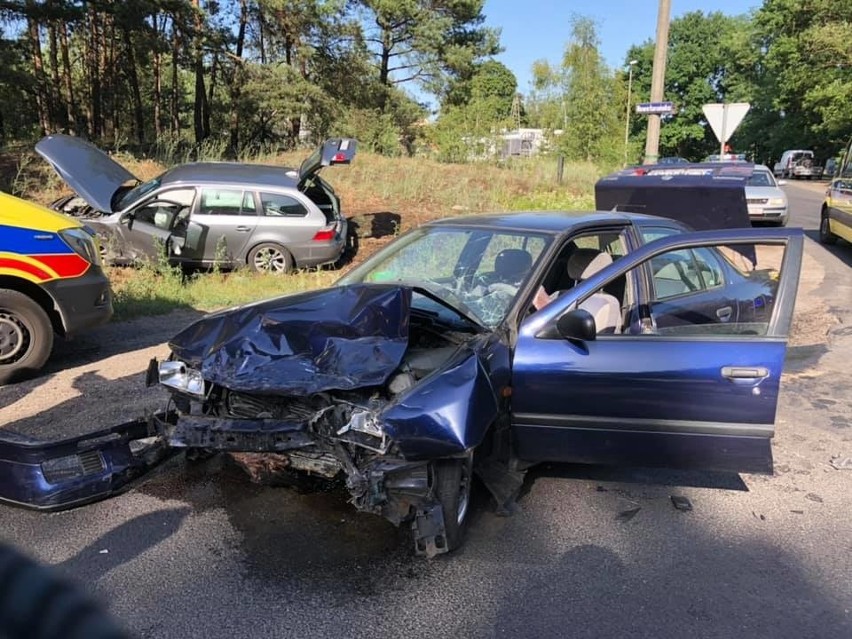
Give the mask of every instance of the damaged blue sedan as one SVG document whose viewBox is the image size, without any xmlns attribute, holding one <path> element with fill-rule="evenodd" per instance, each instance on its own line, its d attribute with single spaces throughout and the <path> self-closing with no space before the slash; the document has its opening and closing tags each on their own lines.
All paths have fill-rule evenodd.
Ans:
<svg viewBox="0 0 852 639">
<path fill-rule="evenodd" d="M 780 382 L 801 263 L 803 236 L 798 229 L 730 229 L 695 232 L 672 220 L 632 213 L 519 213 L 448 219 L 425 225 L 397 239 L 329 288 L 270 300 L 209 315 L 186 328 L 171 341 L 170 359 L 150 365 L 149 381 L 171 389 L 169 409 L 149 420 L 146 432 L 124 438 L 140 461 L 150 445 L 161 451 L 227 452 L 258 481 L 282 473 L 303 473 L 344 483 L 356 508 L 411 527 L 416 553 L 431 556 L 460 547 L 468 519 L 472 481 L 478 475 L 501 508 L 508 508 L 523 483 L 525 469 L 544 461 L 617 464 L 771 473 L 771 444 Z M 100 466 L 73 481 L 104 486 L 113 459 L 94 441 L 88 448 L 100 451 Z M 38 505 L 54 507 L 94 495 L 68 492 Z M 8 500 L 9 482 L 0 477 L 0 490 Z M 78 441 L 70 456 L 88 449 Z M 33 486 L 44 480 L 33 467 Z"/>
</svg>

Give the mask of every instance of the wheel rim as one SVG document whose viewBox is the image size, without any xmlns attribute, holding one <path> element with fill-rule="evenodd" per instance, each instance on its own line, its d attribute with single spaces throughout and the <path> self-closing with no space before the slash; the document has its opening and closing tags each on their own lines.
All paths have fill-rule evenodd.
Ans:
<svg viewBox="0 0 852 639">
<path fill-rule="evenodd" d="M 20 360 L 26 354 L 30 339 L 30 335 L 24 324 L 13 315 L 7 312 L 0 311 L 0 363 L 5 364 L 10 364 Z"/>
<path fill-rule="evenodd" d="M 462 464 L 462 470 L 459 488 L 459 496 L 457 510 L 457 522 L 460 526 L 465 518 L 469 509 L 471 488 L 471 464 L 470 460 L 465 460 Z"/>
<path fill-rule="evenodd" d="M 287 267 L 287 259 L 282 251 L 273 247 L 266 247 L 256 251 L 253 262 L 256 270 L 282 273 L 286 271 Z"/>
</svg>

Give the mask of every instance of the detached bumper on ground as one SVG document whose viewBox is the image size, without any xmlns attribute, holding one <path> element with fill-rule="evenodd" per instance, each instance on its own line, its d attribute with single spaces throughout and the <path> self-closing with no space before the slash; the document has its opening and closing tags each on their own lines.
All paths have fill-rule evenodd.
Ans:
<svg viewBox="0 0 852 639">
<path fill-rule="evenodd" d="M 51 442 L 42 442 L 10 433 L 0 434 L 0 501 L 41 510 L 63 510 L 109 497 L 120 492 L 174 453 L 156 433 L 155 421 L 169 421 L 172 417 L 161 414 L 155 418 L 135 420 L 80 436 Z"/>
</svg>

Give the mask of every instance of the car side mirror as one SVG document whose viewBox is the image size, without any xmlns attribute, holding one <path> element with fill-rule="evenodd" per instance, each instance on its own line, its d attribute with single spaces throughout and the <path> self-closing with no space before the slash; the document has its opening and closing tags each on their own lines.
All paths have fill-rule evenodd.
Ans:
<svg viewBox="0 0 852 639">
<path fill-rule="evenodd" d="M 596 339 L 597 330 L 594 317 L 587 311 L 583 309 L 574 309 L 562 315 L 557 321 L 556 326 L 558 334 L 564 339 L 571 340 L 591 341 Z"/>
</svg>

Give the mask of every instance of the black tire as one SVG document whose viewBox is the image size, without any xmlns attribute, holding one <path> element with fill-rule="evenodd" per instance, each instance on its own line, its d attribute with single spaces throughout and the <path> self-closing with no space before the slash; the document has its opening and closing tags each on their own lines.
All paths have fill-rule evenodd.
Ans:
<svg viewBox="0 0 852 639">
<path fill-rule="evenodd" d="M 471 459 L 454 459 L 433 462 L 433 490 L 442 507 L 446 538 L 446 545 L 449 552 L 454 551 L 463 544 L 470 513 L 471 501 L 471 488 L 473 476 Z"/>
<path fill-rule="evenodd" d="M 280 245 L 275 243 L 268 242 L 259 244 L 250 250 L 247 257 L 247 264 L 249 268 L 257 272 L 266 272 L 282 274 L 288 273 L 293 269 L 294 263 L 292 256 L 287 249 Z"/>
<path fill-rule="evenodd" d="M 48 314 L 33 300 L 19 291 L 0 289 L 0 384 L 19 381 L 32 375 L 42 368 L 49 357 L 53 346 L 53 330 Z"/>
<path fill-rule="evenodd" d="M 821 217 L 819 232 L 819 240 L 821 244 L 828 245 L 832 245 L 836 243 L 838 239 L 838 237 L 830 231 L 829 220 L 827 213 L 824 212 Z"/>
</svg>

